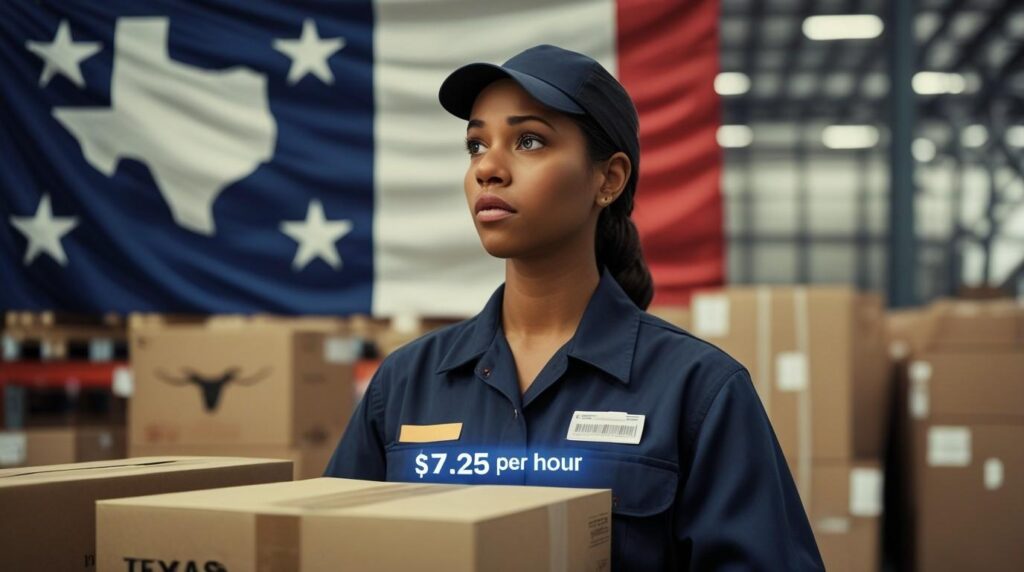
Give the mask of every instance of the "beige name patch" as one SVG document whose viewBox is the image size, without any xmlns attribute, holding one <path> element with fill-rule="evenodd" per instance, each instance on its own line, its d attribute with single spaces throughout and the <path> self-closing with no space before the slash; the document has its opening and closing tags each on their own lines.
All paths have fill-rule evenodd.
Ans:
<svg viewBox="0 0 1024 572">
<path fill-rule="evenodd" d="M 408 443 L 421 443 L 459 440 L 463 423 L 459 422 L 457 423 L 452 423 L 428 425 L 409 425 L 403 424 L 401 427 L 398 441 Z"/>
</svg>

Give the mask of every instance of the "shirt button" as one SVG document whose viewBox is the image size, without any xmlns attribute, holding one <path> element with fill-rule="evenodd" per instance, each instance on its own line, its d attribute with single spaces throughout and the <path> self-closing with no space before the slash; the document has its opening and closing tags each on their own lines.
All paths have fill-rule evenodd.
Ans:
<svg viewBox="0 0 1024 572">
<path fill-rule="evenodd" d="M 485 368 L 482 370 L 484 377 L 489 377 L 491 373 L 491 369 L 489 368 Z"/>
</svg>

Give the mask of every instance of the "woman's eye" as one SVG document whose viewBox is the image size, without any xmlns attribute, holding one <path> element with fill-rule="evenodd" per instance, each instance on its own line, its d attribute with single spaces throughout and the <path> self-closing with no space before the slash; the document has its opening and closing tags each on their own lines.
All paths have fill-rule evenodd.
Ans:
<svg viewBox="0 0 1024 572">
<path fill-rule="evenodd" d="M 467 139 L 465 144 L 467 151 L 471 156 L 477 154 L 478 148 L 480 145 L 480 141 L 473 139 Z"/>
<path fill-rule="evenodd" d="M 529 150 L 533 150 L 541 148 L 544 144 L 542 140 L 535 136 L 527 134 L 522 137 L 521 141 L 525 149 Z M 526 147 L 526 143 L 530 141 L 534 142 L 534 144 Z M 537 144 L 542 145 L 538 148 Z"/>
</svg>

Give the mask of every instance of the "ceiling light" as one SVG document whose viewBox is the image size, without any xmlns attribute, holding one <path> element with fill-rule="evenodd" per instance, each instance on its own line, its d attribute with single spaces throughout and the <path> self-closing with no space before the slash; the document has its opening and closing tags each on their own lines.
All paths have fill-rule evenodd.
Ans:
<svg viewBox="0 0 1024 572">
<path fill-rule="evenodd" d="M 751 145 L 753 138 L 752 129 L 746 125 L 722 125 L 717 129 L 716 138 L 719 145 L 724 148 L 741 148 Z"/>
<path fill-rule="evenodd" d="M 749 91 L 751 83 L 749 78 L 746 74 L 739 72 L 722 72 L 717 75 L 714 82 L 714 89 L 719 95 L 728 96 L 745 94 Z"/>
<path fill-rule="evenodd" d="M 873 147 L 878 143 L 879 137 L 878 129 L 871 125 L 832 125 L 824 128 L 822 135 L 822 141 L 825 146 L 832 149 L 860 149 Z"/>
<path fill-rule="evenodd" d="M 983 125 L 975 124 L 965 127 L 961 133 L 961 143 L 964 147 L 973 148 L 983 147 L 988 139 L 988 129 Z"/>
<path fill-rule="evenodd" d="M 1024 125 L 1015 125 L 1007 128 L 1005 135 L 1005 140 L 1008 145 L 1019 148 L 1024 148 Z"/>
<path fill-rule="evenodd" d="M 914 140 L 911 147 L 913 157 L 919 162 L 926 163 L 934 159 L 936 155 L 936 145 L 929 139 L 921 137 Z"/>
<path fill-rule="evenodd" d="M 878 16 L 872 15 L 830 15 L 828 16 L 811 16 L 805 19 L 802 26 L 803 32 L 808 39 L 819 40 L 870 39 L 880 36 L 884 28 L 884 24 Z"/>
<path fill-rule="evenodd" d="M 912 81 L 912 87 L 915 92 L 922 95 L 951 94 L 958 94 L 963 93 L 966 87 L 966 82 L 963 75 L 955 73 L 933 72 L 924 71 L 914 74 Z"/>
</svg>

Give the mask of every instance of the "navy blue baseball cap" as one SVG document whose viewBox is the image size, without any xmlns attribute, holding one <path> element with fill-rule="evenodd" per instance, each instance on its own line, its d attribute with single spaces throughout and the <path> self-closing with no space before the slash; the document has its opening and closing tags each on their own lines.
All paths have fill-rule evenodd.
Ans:
<svg viewBox="0 0 1024 572">
<path fill-rule="evenodd" d="M 637 176 L 639 157 L 639 120 L 635 105 L 623 86 L 598 62 L 586 55 L 549 44 L 541 44 L 520 52 L 501 65 L 480 62 L 467 64 L 450 73 L 439 89 L 439 99 L 442 107 L 457 117 L 468 120 L 476 98 L 487 85 L 498 79 L 511 78 L 540 103 L 564 113 L 591 116 L 615 144 L 629 156 L 632 164 L 632 177 Z"/>
</svg>

